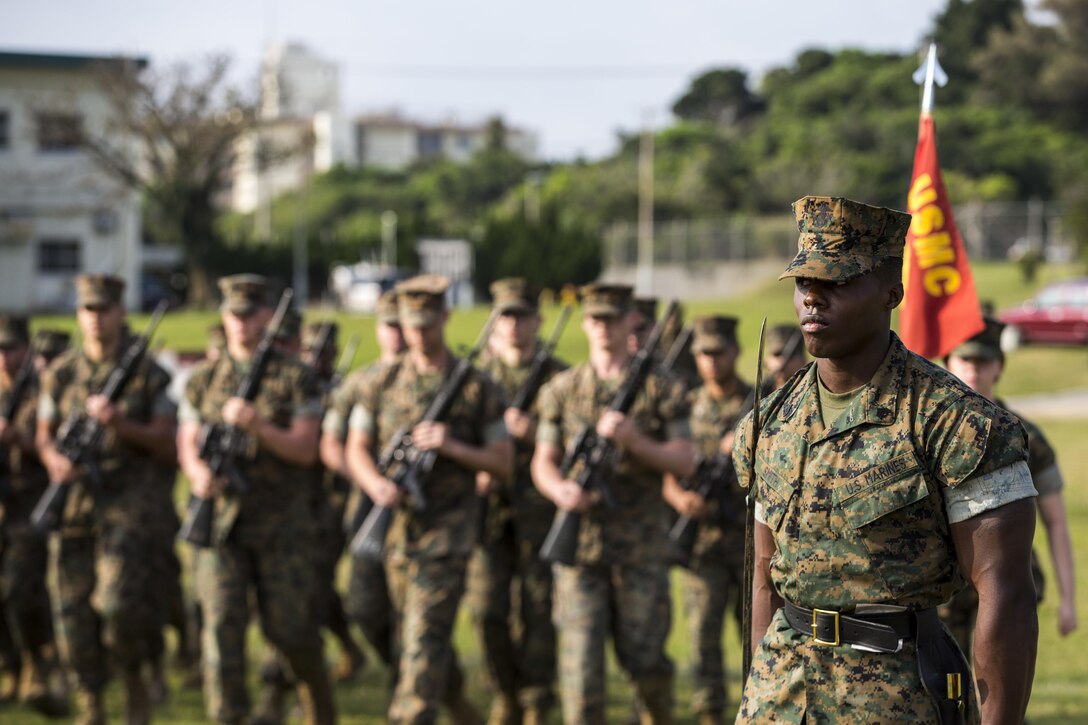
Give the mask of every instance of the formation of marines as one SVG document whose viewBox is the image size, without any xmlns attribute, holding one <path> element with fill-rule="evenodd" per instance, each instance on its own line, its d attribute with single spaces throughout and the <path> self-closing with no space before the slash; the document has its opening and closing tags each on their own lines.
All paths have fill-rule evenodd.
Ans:
<svg viewBox="0 0 1088 725">
<path fill-rule="evenodd" d="M 635 716 L 643 723 L 672 723 L 675 668 L 664 647 L 673 620 L 669 573 L 677 566 L 692 660 L 692 707 L 702 724 L 721 723 L 731 711 L 722 641 L 726 613 L 751 632 L 754 659 L 740 703 L 739 722 L 938 722 L 1011 721 L 1024 715 L 1034 663 L 1036 585 L 1029 571 L 1036 496 L 1056 552 L 1064 634 L 1076 627 L 1071 559 L 1060 496 L 1063 481 L 1045 437 L 991 400 L 1002 357 L 992 327 L 946 361 L 967 383 L 908 352 L 890 330 L 890 314 L 902 298 L 901 263 L 908 215 L 839 198 L 806 197 L 795 204 L 800 249 L 782 277 L 794 279 L 798 324 L 773 328 L 766 337 L 767 377 L 759 388 L 738 375 L 738 319 L 714 314 L 684 322 L 622 284 L 594 283 L 581 289 L 581 321 L 589 359 L 571 366 L 544 343 L 539 291 L 521 277 L 492 283 L 493 311 L 480 346 L 462 358 L 447 345 L 447 280 L 429 274 L 406 280 L 380 298 L 375 316 L 379 359 L 350 375 L 336 361 L 340 334 L 334 322 L 304 322 L 276 300 L 267 278 L 242 274 L 221 279 L 221 321 L 176 403 L 167 393 L 171 376 L 149 356 L 134 355 L 118 277 L 90 274 L 77 279 L 79 344 L 44 329 L 32 339 L 25 316 L 0 316 L 0 609 L 1 693 L 52 717 L 74 716 L 81 725 L 105 723 L 104 688 L 115 675 L 123 685 L 125 723 L 147 723 L 164 696 L 164 629 L 175 629 L 181 665 L 200 675 L 210 722 L 282 724 L 295 695 L 307 724 L 337 721 L 332 682 L 352 679 L 366 663 L 352 623 L 390 672 L 387 718 L 394 723 L 433 723 L 442 709 L 457 723 L 485 722 L 468 698 L 452 635 L 463 599 L 480 638 L 492 725 L 538 725 L 559 713 L 565 723 L 605 723 L 607 642 L 633 690 Z M 192 602 L 183 591 L 173 484 L 181 470 L 195 509 L 212 506 L 209 540 L 189 550 Z M 255 613 L 265 642 L 256 705 L 247 690 L 247 626 Z M 578 522 L 566 556 L 541 559 L 564 519 Z M 61 486 L 67 496 L 55 526 L 43 525 L 42 495 Z M 581 475 L 573 451 L 593 439 L 599 481 Z M 73 420 L 90 427 L 93 450 L 71 450 Z M 346 547 L 351 551 L 346 591 L 336 590 L 336 570 Z M 330 669 L 322 644 L 324 631 L 337 639 L 340 658 Z M 745 570 L 745 517 L 751 510 L 754 552 Z"/>
</svg>

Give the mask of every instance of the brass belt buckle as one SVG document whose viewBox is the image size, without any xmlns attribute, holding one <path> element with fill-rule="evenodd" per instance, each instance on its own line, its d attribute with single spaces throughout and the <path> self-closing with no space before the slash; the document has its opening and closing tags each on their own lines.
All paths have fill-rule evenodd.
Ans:
<svg viewBox="0 0 1088 725">
<path fill-rule="evenodd" d="M 839 646 L 841 643 L 840 630 L 840 615 L 838 611 L 814 608 L 812 619 L 812 640 L 814 644 L 829 646 Z M 834 640 L 821 640 L 818 633 L 818 618 L 820 614 L 832 616 L 834 621 Z"/>
<path fill-rule="evenodd" d="M 947 699 L 956 701 L 960 713 L 964 713 L 965 705 L 962 689 L 962 679 L 960 673 L 947 673 L 946 677 L 947 681 Z"/>
</svg>

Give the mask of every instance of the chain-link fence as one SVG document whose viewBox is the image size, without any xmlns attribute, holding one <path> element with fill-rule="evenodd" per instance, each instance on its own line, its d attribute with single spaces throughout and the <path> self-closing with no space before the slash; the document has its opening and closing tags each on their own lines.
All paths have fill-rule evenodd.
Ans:
<svg viewBox="0 0 1088 725">
<path fill-rule="evenodd" d="M 694 267 L 711 262 L 744 261 L 771 257 L 786 258 L 793 255 L 798 240 L 794 219 L 788 216 L 756 217 L 738 215 L 732 217 L 661 222 L 654 225 L 654 264 Z M 1074 253 L 1073 240 L 1066 237 L 1062 221 L 1064 206 L 1059 202 L 1035 201 L 1021 202 L 972 202 L 954 207 L 955 217 L 971 258 L 998 260 L 1018 257 L 1031 249 L 1053 261 L 1069 260 Z M 615 270 L 638 265 L 638 227 L 637 223 L 619 222 L 605 231 L 603 249 L 603 265 L 606 270 Z"/>
</svg>

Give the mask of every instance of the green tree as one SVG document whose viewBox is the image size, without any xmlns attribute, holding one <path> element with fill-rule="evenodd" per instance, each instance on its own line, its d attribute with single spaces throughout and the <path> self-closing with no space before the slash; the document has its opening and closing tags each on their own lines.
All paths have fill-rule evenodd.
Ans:
<svg viewBox="0 0 1088 725">
<path fill-rule="evenodd" d="M 762 107 L 761 100 L 748 89 L 747 72 L 736 68 L 713 69 L 700 75 L 691 84 L 688 90 L 673 104 L 672 111 L 677 117 L 689 121 L 700 121 L 717 124 L 728 125 L 745 121 L 760 111 Z"/>
</svg>

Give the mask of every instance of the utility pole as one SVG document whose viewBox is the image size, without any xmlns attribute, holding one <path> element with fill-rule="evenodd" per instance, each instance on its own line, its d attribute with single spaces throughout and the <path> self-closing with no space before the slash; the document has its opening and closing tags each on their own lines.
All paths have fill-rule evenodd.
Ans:
<svg viewBox="0 0 1088 725">
<path fill-rule="evenodd" d="M 382 254 L 381 262 L 387 273 L 397 267 L 397 232 L 398 216 L 395 211 L 387 210 L 382 213 L 380 218 L 381 226 Z"/>
<path fill-rule="evenodd" d="M 300 309 L 305 307 L 309 298 L 308 281 L 307 215 L 307 207 L 309 182 L 309 175 L 304 167 L 302 171 L 302 182 L 295 196 L 294 211 L 293 268 L 293 283 L 294 293 Z"/>
<path fill-rule="evenodd" d="M 637 291 L 640 295 L 649 296 L 653 294 L 654 236 L 654 140 L 652 122 L 652 111 L 647 111 L 644 115 L 644 124 L 640 142 L 638 164 L 639 196 L 638 227 Z"/>
</svg>

